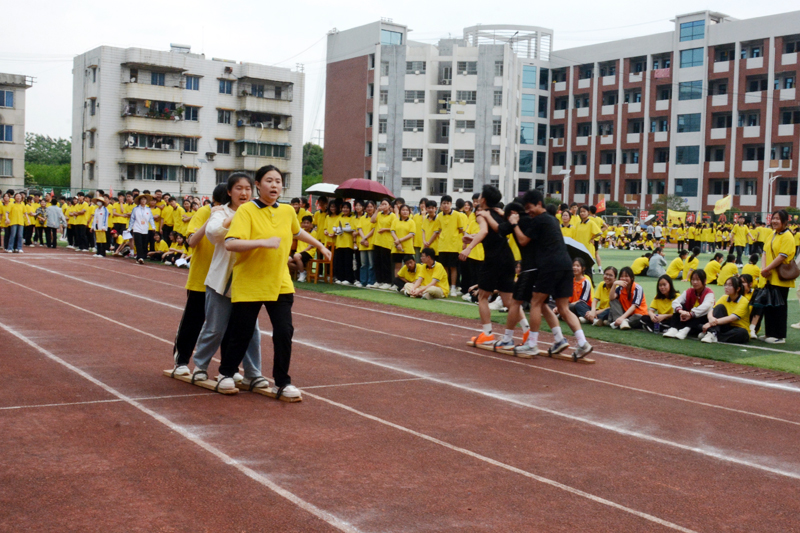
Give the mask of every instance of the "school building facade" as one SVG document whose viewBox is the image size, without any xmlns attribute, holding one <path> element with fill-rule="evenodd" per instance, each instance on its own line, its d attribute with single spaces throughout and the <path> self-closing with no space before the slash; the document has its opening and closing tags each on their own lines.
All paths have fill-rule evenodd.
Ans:
<svg viewBox="0 0 800 533">
<path fill-rule="evenodd" d="M 26 90 L 32 86 L 33 80 L 30 76 L 0 73 L 0 187 L 3 193 L 7 190 L 12 189 L 16 191 L 24 188 L 25 164 L 25 114 Z"/>
</svg>

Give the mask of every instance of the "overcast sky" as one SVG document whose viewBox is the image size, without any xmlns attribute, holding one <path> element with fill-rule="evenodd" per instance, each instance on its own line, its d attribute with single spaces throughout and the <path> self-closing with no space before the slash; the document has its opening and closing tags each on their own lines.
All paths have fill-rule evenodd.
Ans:
<svg viewBox="0 0 800 533">
<path fill-rule="evenodd" d="M 554 29 L 554 50 L 673 30 L 672 17 L 679 14 L 708 9 L 722 12 L 737 19 L 744 19 L 796 10 L 800 5 L 796 0 L 773 0 L 767 3 L 739 0 L 706 4 L 688 0 L 653 3 L 629 0 L 565 2 L 540 2 L 508 0 L 504 2 L 464 0 L 457 2 L 403 1 L 309 0 L 227 3 L 198 0 L 184 4 L 145 0 L 130 5 L 113 2 L 31 0 L 7 3 L 3 9 L 3 37 L 0 52 L 0 72 L 33 75 L 37 81 L 27 94 L 27 131 L 58 137 L 71 136 L 72 57 L 101 45 L 168 50 L 170 42 L 190 44 L 193 52 L 204 52 L 207 58 L 214 57 L 295 68 L 295 63 L 303 63 L 306 76 L 304 140 L 317 140 L 317 130 L 323 128 L 326 33 L 334 27 L 343 30 L 388 17 L 412 29 L 411 40 L 435 43 L 438 37 L 461 36 L 463 28 L 477 24 L 517 24 L 541 26 Z"/>
</svg>

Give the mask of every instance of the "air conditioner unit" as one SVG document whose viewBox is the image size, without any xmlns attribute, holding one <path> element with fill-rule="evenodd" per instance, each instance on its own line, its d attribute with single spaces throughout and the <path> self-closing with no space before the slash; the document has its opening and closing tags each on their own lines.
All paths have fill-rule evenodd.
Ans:
<svg viewBox="0 0 800 533">
<path fill-rule="evenodd" d="M 466 101 L 464 100 L 462 100 L 458 103 L 461 105 L 466 105 Z"/>
<path fill-rule="evenodd" d="M 243 149 L 241 153 L 241 156 L 244 157 L 248 154 L 247 153 L 246 149 Z"/>
<path fill-rule="evenodd" d="M 449 85 L 451 82 L 451 80 L 447 79 L 443 80 L 442 81 L 442 85 Z"/>
<path fill-rule="evenodd" d="M 457 188 L 457 192 L 462 193 L 464 192 L 463 188 L 459 188 L 458 190 Z"/>
<path fill-rule="evenodd" d="M 462 75 L 466 75 L 468 74 L 468 70 L 467 72 L 466 70 L 462 72 Z"/>
<path fill-rule="evenodd" d="M 419 75 L 420 73 L 419 69 L 418 71 L 417 69 L 415 72 L 415 75 Z"/>
<path fill-rule="evenodd" d="M 135 77 L 131 77 L 130 79 L 130 83 L 135 83 L 137 82 L 137 78 Z"/>
<path fill-rule="evenodd" d="M 413 132 L 418 132 L 418 128 L 413 128 Z"/>
<path fill-rule="evenodd" d="M 417 98 L 415 98 L 414 101 L 414 103 L 419 103 L 419 99 Z"/>
<path fill-rule="evenodd" d="M 417 158 L 416 157 L 412 157 L 411 160 L 412 162 L 416 162 L 417 160 Z"/>
<path fill-rule="evenodd" d="M 461 133 L 465 133 L 466 131 L 466 129 L 465 128 L 461 128 Z"/>
<path fill-rule="evenodd" d="M 459 159 L 459 163 L 463 163 L 466 161 L 463 159 Z"/>
<path fill-rule="evenodd" d="M 197 187 L 196 186 L 192 186 L 194 187 L 191 187 L 191 192 L 193 193 L 197 193 L 198 191 Z"/>
<path fill-rule="evenodd" d="M 282 130 L 286 129 L 286 126 L 282 124 L 278 124 L 277 129 Z"/>
</svg>

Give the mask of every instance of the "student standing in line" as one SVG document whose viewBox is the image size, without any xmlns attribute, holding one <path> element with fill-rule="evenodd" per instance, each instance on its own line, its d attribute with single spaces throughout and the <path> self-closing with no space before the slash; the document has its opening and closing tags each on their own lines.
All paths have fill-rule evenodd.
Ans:
<svg viewBox="0 0 800 533">
<path fill-rule="evenodd" d="M 375 233 L 375 223 L 371 220 L 376 210 L 376 204 L 372 201 L 367 201 L 365 208 L 365 215 L 360 218 L 357 237 L 359 253 L 361 258 L 361 267 L 359 275 L 361 285 L 370 288 L 375 288 L 376 281 L 375 274 L 375 259 L 373 242 Z"/>
<path fill-rule="evenodd" d="M 50 248 L 57 248 L 58 238 L 58 230 L 67 223 L 61 208 L 57 205 L 57 201 L 54 197 L 50 202 L 51 204 L 46 211 L 46 218 L 45 229 L 46 245 Z"/>
<path fill-rule="evenodd" d="M 423 235 L 422 233 L 423 221 L 427 213 L 427 208 L 426 210 L 428 199 L 426 198 L 422 198 L 419 203 L 419 211 L 411 217 L 414 222 L 417 230 L 414 237 L 414 243 L 415 258 L 416 262 L 419 262 L 419 254 L 423 246 Z"/>
<path fill-rule="evenodd" d="M 451 284 L 449 294 L 453 296 L 462 296 L 458 289 L 458 255 L 463 250 L 462 240 L 466 227 L 465 221 L 467 217 L 453 209 L 452 196 L 444 195 L 441 199 L 441 212 L 436 216 L 440 226 L 440 233 L 438 237 L 438 259 L 448 272 L 448 279 Z"/>
<path fill-rule="evenodd" d="M 108 249 L 108 233 L 110 216 L 104 198 L 94 198 L 97 206 L 92 218 L 91 232 L 93 233 L 96 246 L 96 255 L 102 257 L 106 257 L 106 253 Z"/>
<path fill-rule="evenodd" d="M 261 306 L 266 308 L 272 325 L 274 354 L 273 375 L 275 382 L 274 392 L 277 396 L 300 397 L 300 391 L 291 384 L 291 379 L 288 373 L 291 359 L 293 329 L 291 312 L 294 289 L 286 262 L 293 236 L 299 241 L 314 245 L 327 261 L 332 255 L 326 247 L 301 229 L 291 206 L 278 204 L 278 199 L 283 191 L 283 174 L 276 167 L 269 165 L 258 170 L 255 178 L 259 197 L 239 208 L 231 223 L 225 242 L 226 250 L 240 254 L 233 268 L 231 291 L 233 306 L 230 319 L 229 346 L 222 356 L 218 386 L 222 389 L 235 389 L 233 377 L 245 354 L 253 333 Z"/>
<path fill-rule="evenodd" d="M 152 196 L 148 194 L 141 194 L 136 199 L 136 207 L 132 210 L 129 222 L 128 231 L 132 232 L 136 253 L 136 260 L 138 264 L 143 264 L 148 252 L 149 229 L 154 223 L 152 213 L 147 205 Z"/>
<path fill-rule="evenodd" d="M 23 253 L 23 236 L 25 219 L 28 218 L 23 200 L 22 194 L 16 193 L 14 196 L 14 202 L 7 205 L 4 213 L 7 229 L 6 248 L 6 252 L 11 253 Z"/>
<path fill-rule="evenodd" d="M 336 237 L 336 252 L 334 256 L 334 275 L 342 285 L 350 285 L 355 283 L 355 276 L 353 266 L 354 257 L 353 242 L 353 225 L 355 221 L 351 214 L 351 206 L 349 202 L 343 202 L 341 205 L 341 213 L 337 220 Z"/>
<path fill-rule="evenodd" d="M 794 260 L 796 250 L 792 233 L 788 228 L 789 216 L 785 210 L 776 210 L 772 215 L 771 223 L 773 231 L 772 235 L 765 243 L 765 266 L 761 273 L 766 280 L 766 284 L 763 290 L 772 296 L 770 304 L 764 307 L 765 332 L 766 336 L 765 342 L 772 344 L 784 344 L 786 338 L 788 314 L 788 296 L 789 288 L 795 287 L 795 280 L 782 280 L 778 274 L 778 267 L 783 264 L 788 264 Z"/>
<path fill-rule="evenodd" d="M 560 229 L 563 236 L 575 239 L 576 235 L 576 229 L 574 225 L 572 225 L 572 216 L 569 210 L 561 212 L 561 220 Z"/>
<path fill-rule="evenodd" d="M 403 265 L 405 257 L 414 253 L 413 242 L 416 232 L 416 226 L 410 215 L 411 210 L 409 206 L 404 204 L 399 208 L 399 217 L 393 221 L 391 228 L 391 236 L 393 241 L 392 260 L 394 267 L 393 273 L 395 277 Z"/>
<path fill-rule="evenodd" d="M 601 235 L 601 229 L 591 218 L 588 206 L 581 206 L 578 211 L 580 219 L 575 225 L 576 235 L 575 240 L 584 245 L 593 257 L 596 258 L 596 251 L 594 243 L 597 238 Z"/>
<path fill-rule="evenodd" d="M 391 289 L 392 285 L 392 261 L 391 257 L 392 253 L 393 242 L 391 234 L 391 228 L 392 224 L 397 218 L 393 211 L 388 199 L 383 199 L 379 205 L 379 210 L 374 213 L 371 220 L 375 227 L 376 234 L 374 240 L 375 267 L 377 288 L 386 289 Z"/>
<path fill-rule="evenodd" d="M 421 228 L 422 238 L 422 248 L 430 248 L 438 253 L 438 240 L 441 230 L 441 226 L 438 218 L 437 217 L 437 202 L 434 200 L 428 200 L 426 203 L 426 213 L 423 219 Z"/>
</svg>

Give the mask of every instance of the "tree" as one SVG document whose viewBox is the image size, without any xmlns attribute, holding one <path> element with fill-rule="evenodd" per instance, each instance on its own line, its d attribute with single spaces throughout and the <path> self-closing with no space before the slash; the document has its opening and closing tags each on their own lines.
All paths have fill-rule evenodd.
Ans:
<svg viewBox="0 0 800 533">
<path fill-rule="evenodd" d="M 310 142 L 308 142 L 303 147 L 303 176 L 322 176 L 323 160 L 323 148 L 320 146 Z"/>
<path fill-rule="evenodd" d="M 650 205 L 648 209 L 651 214 L 660 210 L 665 212 L 665 216 L 667 210 L 678 211 L 682 212 L 690 210 L 688 204 L 683 197 L 675 195 L 660 195 L 655 203 Z"/>
<path fill-rule="evenodd" d="M 69 140 L 60 138 L 56 139 L 43 135 L 32 133 L 26 133 L 26 163 L 49 165 L 69 165 L 71 158 L 71 143 Z"/>
</svg>

